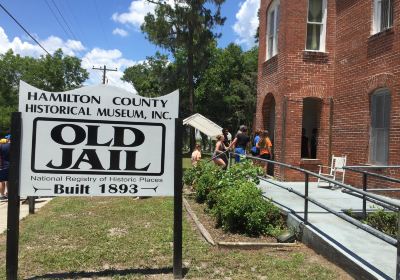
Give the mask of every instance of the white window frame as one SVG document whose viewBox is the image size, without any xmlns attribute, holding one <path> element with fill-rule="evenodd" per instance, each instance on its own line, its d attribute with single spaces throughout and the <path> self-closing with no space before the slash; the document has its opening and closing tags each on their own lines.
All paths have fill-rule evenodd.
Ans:
<svg viewBox="0 0 400 280">
<path fill-rule="evenodd" d="M 322 10 L 323 14 L 322 18 L 322 22 L 310 22 L 308 17 L 309 11 L 309 1 L 311 0 L 307 0 L 307 13 L 306 18 L 307 16 L 306 32 L 305 49 L 306 51 L 321 52 L 325 52 L 326 50 L 326 32 L 327 12 L 327 0 L 321 0 L 322 2 Z M 308 24 L 317 24 L 322 25 L 320 36 L 320 47 L 318 50 L 308 49 L 307 48 L 307 40 L 308 36 L 307 32 L 308 28 Z"/>
<path fill-rule="evenodd" d="M 389 138 L 390 128 L 391 106 L 391 94 L 388 88 L 382 88 L 376 90 L 371 96 L 371 102 L 370 131 L 369 163 L 379 165 L 387 165 L 389 157 Z M 379 104 L 374 104 L 374 96 L 388 96 L 387 102 L 382 103 L 382 107 L 380 108 L 382 113 L 381 119 L 383 123 L 383 127 L 374 127 L 374 114 L 374 107 Z M 383 142 L 384 147 L 383 148 L 384 153 L 383 160 L 379 160 L 377 156 L 377 144 Z M 386 125 L 384 120 L 385 114 L 388 119 Z M 379 134 L 383 139 L 378 139 Z"/>
<path fill-rule="evenodd" d="M 267 13 L 266 24 L 266 60 L 267 60 L 273 57 L 278 54 L 278 41 L 279 29 L 280 7 L 280 0 L 275 0 L 270 6 Z M 272 14 L 273 14 L 273 18 L 274 28 L 271 33 L 270 23 L 270 19 Z M 271 37 L 272 41 L 272 45 L 271 47 L 269 43 Z"/>
<path fill-rule="evenodd" d="M 392 9 L 388 11 L 388 18 L 387 20 L 389 21 L 386 27 L 382 28 L 381 24 L 382 22 L 382 17 L 381 13 L 382 5 L 382 0 L 373 0 L 373 17 L 372 34 L 376 34 L 381 32 L 387 29 L 390 29 L 393 25 L 393 18 L 394 14 L 393 13 L 393 0 L 388 0 L 389 2 L 388 8 L 390 9 L 390 6 Z"/>
</svg>

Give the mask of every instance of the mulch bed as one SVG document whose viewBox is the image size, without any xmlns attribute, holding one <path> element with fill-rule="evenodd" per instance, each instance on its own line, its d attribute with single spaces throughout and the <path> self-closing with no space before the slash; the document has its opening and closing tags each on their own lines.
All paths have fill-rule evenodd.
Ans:
<svg viewBox="0 0 400 280">
<path fill-rule="evenodd" d="M 276 243 L 277 241 L 275 237 L 265 236 L 255 237 L 251 237 L 240 234 L 235 234 L 226 232 L 221 228 L 215 228 L 215 219 L 212 215 L 205 213 L 206 205 L 204 204 L 199 204 L 189 195 L 185 195 L 185 197 L 193 211 L 196 215 L 199 220 L 203 225 L 212 237 L 215 243 L 222 242 L 259 242 L 272 243 Z"/>
</svg>

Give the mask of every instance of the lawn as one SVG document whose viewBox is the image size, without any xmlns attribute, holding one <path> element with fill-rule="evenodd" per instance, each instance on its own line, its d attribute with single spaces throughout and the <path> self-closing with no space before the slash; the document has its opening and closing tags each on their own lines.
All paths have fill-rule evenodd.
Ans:
<svg viewBox="0 0 400 280">
<path fill-rule="evenodd" d="M 19 261 L 19 274 L 21 278 L 30 279 L 100 278 L 107 279 L 172 279 L 173 203 L 172 198 L 152 198 L 136 200 L 132 198 L 56 198 L 35 214 L 29 216 L 21 222 Z M 222 250 L 211 246 L 202 239 L 188 218 L 184 214 L 183 235 L 183 260 L 186 279 L 337 279 L 347 279 L 347 275 L 328 262 L 324 261 L 310 250 L 289 251 L 259 250 L 254 251 L 236 250 Z M 5 234 L 1 235 L 0 259 L 1 263 L 0 274 L 5 279 Z"/>
</svg>

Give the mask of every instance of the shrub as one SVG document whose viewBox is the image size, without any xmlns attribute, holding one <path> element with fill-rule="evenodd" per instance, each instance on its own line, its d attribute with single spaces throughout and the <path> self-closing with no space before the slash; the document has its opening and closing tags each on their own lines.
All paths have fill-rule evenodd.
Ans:
<svg viewBox="0 0 400 280">
<path fill-rule="evenodd" d="M 385 211 L 382 209 L 378 210 L 378 211 L 368 214 L 366 219 L 365 222 L 369 225 L 375 228 L 380 231 L 392 236 L 396 236 L 397 232 L 397 214 L 393 212 L 389 212 Z"/>
<path fill-rule="evenodd" d="M 185 185 L 191 186 L 195 185 L 197 179 L 205 172 L 206 172 L 207 168 L 213 164 L 207 162 L 203 160 L 200 160 L 197 164 L 196 166 L 193 166 L 185 170 L 184 174 L 183 175 L 183 181 Z"/>
<path fill-rule="evenodd" d="M 237 233 L 244 233 L 251 236 L 257 236 L 261 234 L 277 234 L 277 230 L 281 228 L 283 221 L 278 208 L 270 202 L 263 199 L 261 192 L 252 181 L 240 180 L 240 181 L 235 188 L 227 188 L 220 192 L 217 202 L 212 212 L 215 216 L 217 220 L 217 226 L 221 226 L 224 230 Z"/>
<path fill-rule="evenodd" d="M 211 190 L 212 189 L 217 185 L 218 181 L 221 176 L 222 170 L 218 167 L 213 164 L 206 164 L 202 166 L 202 172 L 196 181 L 195 185 L 194 183 L 195 195 L 196 201 L 199 203 L 203 203 L 206 201 L 207 197 Z"/>
</svg>

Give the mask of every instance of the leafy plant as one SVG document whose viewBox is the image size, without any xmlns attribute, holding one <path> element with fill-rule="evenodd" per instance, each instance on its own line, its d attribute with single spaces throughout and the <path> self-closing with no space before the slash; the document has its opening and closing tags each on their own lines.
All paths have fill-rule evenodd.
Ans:
<svg viewBox="0 0 400 280">
<path fill-rule="evenodd" d="M 379 209 L 378 211 L 368 214 L 366 219 L 365 222 L 369 225 L 387 234 L 392 236 L 396 236 L 397 232 L 397 214 L 394 212 L 390 212 L 382 210 L 384 209 Z"/>
<path fill-rule="evenodd" d="M 237 187 L 233 188 L 228 188 L 221 192 L 218 200 L 212 212 L 215 216 L 217 220 L 217 225 L 222 227 L 224 230 L 232 232 L 244 233 L 253 236 L 257 236 L 261 234 L 268 234 L 273 235 L 278 233 L 283 223 L 279 209 L 270 202 L 263 199 L 260 188 L 259 190 L 254 183 L 247 181 L 241 180 Z"/>
</svg>

